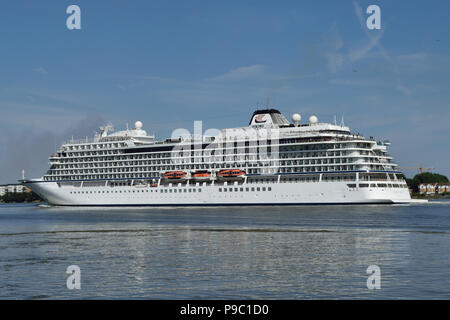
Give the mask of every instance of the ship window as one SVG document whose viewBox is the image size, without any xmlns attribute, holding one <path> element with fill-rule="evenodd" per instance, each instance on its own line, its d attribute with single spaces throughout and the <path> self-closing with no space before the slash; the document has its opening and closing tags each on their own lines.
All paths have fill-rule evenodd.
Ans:
<svg viewBox="0 0 450 320">
<path fill-rule="evenodd" d="M 268 191 L 271 191 L 271 187 L 268 187 Z"/>
<path fill-rule="evenodd" d="M 224 192 L 227 192 L 227 188 L 224 188 Z"/>
<path fill-rule="evenodd" d="M 361 188 L 365 188 L 369 187 L 369 184 L 361 184 L 360 182 L 359 187 Z"/>
<path fill-rule="evenodd" d="M 255 190 L 254 186 L 253 188 L 252 186 L 251 191 L 254 192 Z"/>
<path fill-rule="evenodd" d="M 237 192 L 238 192 L 238 188 L 235 188 L 234 191 Z"/>
<path fill-rule="evenodd" d="M 262 191 L 266 191 L 266 188 L 264 187 L 263 186 Z"/>
<path fill-rule="evenodd" d="M 244 188 L 240 188 L 240 191 L 243 192 L 244 190 Z"/>
<path fill-rule="evenodd" d="M 247 193 L 249 190 L 248 186 L 246 189 Z"/>
<path fill-rule="evenodd" d="M 198 191 L 199 192 L 201 192 L 203 190 L 199 188 Z"/>
<path fill-rule="evenodd" d="M 219 192 L 222 192 L 222 188 L 219 188 Z"/>
<path fill-rule="evenodd" d="M 257 191 L 260 191 L 260 187 L 257 187 Z"/>
</svg>

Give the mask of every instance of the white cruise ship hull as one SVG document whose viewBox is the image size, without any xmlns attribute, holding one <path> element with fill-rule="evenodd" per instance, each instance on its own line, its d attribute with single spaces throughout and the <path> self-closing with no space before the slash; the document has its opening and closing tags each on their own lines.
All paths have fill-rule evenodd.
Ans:
<svg viewBox="0 0 450 320">
<path fill-rule="evenodd" d="M 98 187 L 78 187 L 61 185 L 56 182 L 34 181 L 25 181 L 24 184 L 44 199 L 50 204 L 60 206 L 253 206 L 276 205 L 333 205 L 356 204 L 385 204 L 408 203 L 415 202 L 410 197 L 408 189 L 399 187 L 385 188 L 349 188 L 346 182 L 286 183 L 267 183 L 230 185 L 204 185 L 200 183 L 196 185 L 178 185 L 151 187 L 146 186 Z"/>
</svg>

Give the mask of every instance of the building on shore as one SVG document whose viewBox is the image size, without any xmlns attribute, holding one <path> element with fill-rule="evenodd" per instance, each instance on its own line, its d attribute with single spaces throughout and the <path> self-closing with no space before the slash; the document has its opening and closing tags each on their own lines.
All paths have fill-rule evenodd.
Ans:
<svg viewBox="0 0 450 320">
<path fill-rule="evenodd" d="M 450 183 L 424 183 L 419 185 L 419 193 L 422 194 L 429 194 L 427 195 L 435 194 L 439 194 L 450 193 Z"/>
<path fill-rule="evenodd" d="M 0 185 L 0 196 L 4 196 L 7 193 L 28 193 L 32 191 L 28 188 L 20 184 L 10 184 L 8 185 Z"/>
</svg>

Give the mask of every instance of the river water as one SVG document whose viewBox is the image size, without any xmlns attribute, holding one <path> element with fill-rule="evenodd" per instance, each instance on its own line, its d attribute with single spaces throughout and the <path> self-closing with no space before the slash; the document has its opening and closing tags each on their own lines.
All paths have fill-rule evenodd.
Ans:
<svg viewBox="0 0 450 320">
<path fill-rule="evenodd" d="M 66 208 L 37 205 L 0 205 L 0 298 L 7 299 L 399 299 L 450 299 L 450 201 L 442 200 L 423 205 L 331 206 L 213 208 L 82 208 Z M 367 289 L 368 266 L 378 265 L 380 272 L 379 289 Z M 68 289 L 66 282 L 70 275 L 65 271 L 72 265 L 78 266 L 81 289 Z"/>
</svg>

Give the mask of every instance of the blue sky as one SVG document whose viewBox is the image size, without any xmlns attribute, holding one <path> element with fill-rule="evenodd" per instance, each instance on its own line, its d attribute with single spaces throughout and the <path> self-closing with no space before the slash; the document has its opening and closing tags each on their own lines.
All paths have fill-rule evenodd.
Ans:
<svg viewBox="0 0 450 320">
<path fill-rule="evenodd" d="M 154 132 L 158 138 L 166 138 L 176 128 L 192 129 L 194 120 L 203 120 L 204 129 L 247 125 L 251 113 L 257 104 L 265 105 L 269 96 L 271 106 L 277 108 L 289 117 L 294 112 L 302 113 L 304 119 L 315 113 L 322 121 L 332 121 L 335 115 L 355 131 L 370 136 L 389 139 L 392 143 L 390 152 L 401 166 L 429 166 L 450 177 L 450 140 L 449 136 L 450 110 L 450 45 L 448 36 L 450 3 L 446 1 L 184 1 L 59 1 L 10 1 L 2 3 L 0 14 L 0 183 L 14 182 L 25 168 L 28 177 L 40 177 L 47 168 L 47 157 L 65 138 L 91 136 L 97 125 L 110 120 L 118 129 L 141 119 L 147 132 Z M 82 30 L 67 30 L 66 25 L 66 9 L 71 3 L 81 7 Z M 372 3 L 381 7 L 381 30 L 365 29 L 366 9 Z M 416 171 L 404 170 L 411 177 Z"/>
</svg>

